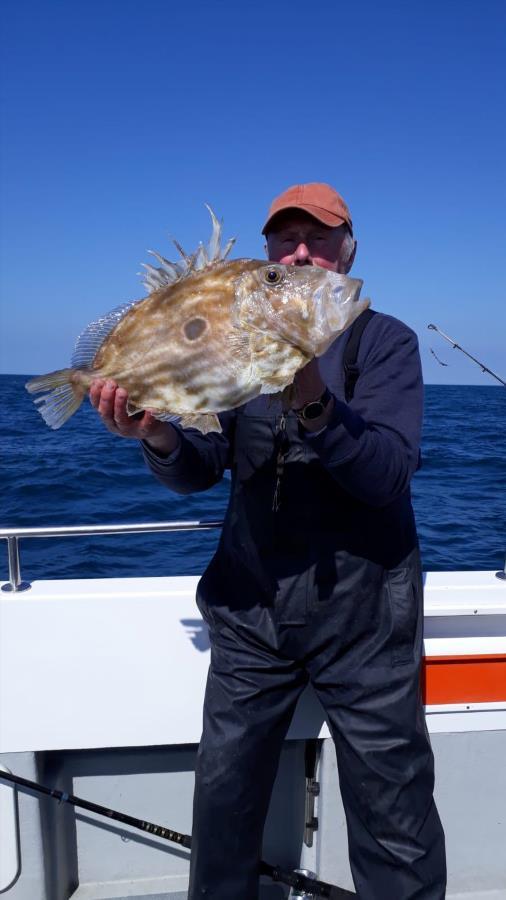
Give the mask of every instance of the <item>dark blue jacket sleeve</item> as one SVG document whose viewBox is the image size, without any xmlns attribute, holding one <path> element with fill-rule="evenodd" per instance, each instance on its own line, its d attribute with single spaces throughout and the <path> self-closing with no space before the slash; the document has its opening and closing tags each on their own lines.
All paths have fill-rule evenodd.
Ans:
<svg viewBox="0 0 506 900">
<path fill-rule="evenodd" d="M 175 492 L 183 495 L 207 490 L 222 479 L 225 468 L 230 467 L 230 445 L 235 423 L 235 411 L 223 413 L 219 416 L 223 433 L 211 432 L 205 435 L 194 429 L 178 430 L 180 438 L 179 448 L 166 459 L 161 458 L 143 442 L 142 447 L 146 463 L 156 477 L 167 487 Z"/>
<path fill-rule="evenodd" d="M 360 372 L 353 399 L 348 404 L 336 398 L 333 414 L 327 428 L 315 438 L 307 438 L 325 467 L 344 489 L 356 498 L 372 506 L 380 507 L 389 504 L 408 488 L 411 477 L 418 467 L 423 413 L 423 387 L 417 337 L 411 329 L 392 317 L 379 315 L 371 320 L 362 337 L 358 363 Z"/>
</svg>

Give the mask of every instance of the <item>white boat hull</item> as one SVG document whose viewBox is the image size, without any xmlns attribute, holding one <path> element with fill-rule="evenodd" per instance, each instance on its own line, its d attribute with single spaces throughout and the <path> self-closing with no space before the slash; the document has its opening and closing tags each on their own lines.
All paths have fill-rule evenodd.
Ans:
<svg viewBox="0 0 506 900">
<path fill-rule="evenodd" d="M 194 602 L 196 577 L 35 582 L 29 591 L 0 595 L 0 763 L 15 773 L 189 834 L 194 760 L 201 729 L 201 714 L 209 652 L 207 633 Z M 437 802 L 448 839 L 449 897 L 470 900 L 506 900 L 506 626 L 506 584 L 489 572 L 428 573 L 425 588 L 425 630 L 427 719 L 436 758 Z M 0 795 L 0 824 L 8 838 L 2 845 L 4 862 L 0 866 L 0 888 L 10 900 L 90 900 L 157 897 L 181 900 L 186 896 L 189 852 L 91 815 L 19 792 L 19 841 L 13 817 L 13 789 L 3 785 Z M 322 879 L 352 890 L 334 750 L 320 706 L 309 689 L 301 701 L 287 738 L 265 833 L 264 856 L 269 862 L 314 870 Z M 303 843 L 305 785 L 303 758 L 306 739 L 323 740 L 318 774 L 321 790 L 316 812 L 319 822 L 311 848 Z M 265 883 L 262 898 L 282 898 L 283 888 Z"/>
</svg>

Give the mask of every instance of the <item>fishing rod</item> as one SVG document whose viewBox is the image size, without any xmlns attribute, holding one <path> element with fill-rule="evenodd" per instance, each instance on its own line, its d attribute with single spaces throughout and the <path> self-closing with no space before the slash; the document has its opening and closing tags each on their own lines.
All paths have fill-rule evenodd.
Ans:
<svg viewBox="0 0 506 900">
<path fill-rule="evenodd" d="M 430 324 L 427 326 L 429 330 L 434 330 L 450 343 L 454 349 L 458 349 L 474 362 L 479 365 L 483 372 L 489 373 L 494 378 L 504 386 L 506 386 L 506 382 L 499 376 L 465 350 L 455 341 L 444 333 L 434 324 Z"/>
<path fill-rule="evenodd" d="M 130 826 L 137 829 L 187 848 L 191 849 L 191 836 L 173 830 L 100 805 L 66 792 L 50 788 L 44 785 L 0 769 L 0 779 L 5 780 L 21 788 L 51 797 L 61 803 L 67 803 L 75 807 L 79 807 Z M 304 875 L 295 871 L 286 870 L 262 861 L 260 861 L 260 874 L 268 876 L 274 881 L 283 883 L 310 896 L 326 898 L 330 900 L 346 900 L 357 897 L 355 893 L 336 886 Z"/>
</svg>

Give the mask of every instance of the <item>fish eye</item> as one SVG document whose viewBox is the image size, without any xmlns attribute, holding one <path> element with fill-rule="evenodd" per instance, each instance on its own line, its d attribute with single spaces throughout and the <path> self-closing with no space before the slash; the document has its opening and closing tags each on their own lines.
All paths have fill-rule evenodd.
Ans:
<svg viewBox="0 0 506 900">
<path fill-rule="evenodd" d="M 266 282 L 273 285 L 279 283 L 282 279 L 282 274 L 280 270 L 276 268 L 269 268 L 265 273 L 265 278 Z"/>
</svg>

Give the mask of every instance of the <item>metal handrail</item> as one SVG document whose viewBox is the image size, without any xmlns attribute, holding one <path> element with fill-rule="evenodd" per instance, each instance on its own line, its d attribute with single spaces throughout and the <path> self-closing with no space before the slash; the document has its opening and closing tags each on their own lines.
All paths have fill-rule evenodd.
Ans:
<svg viewBox="0 0 506 900">
<path fill-rule="evenodd" d="M 8 550 L 9 582 L 1 586 L 3 591 L 18 592 L 31 588 L 31 584 L 22 580 L 21 575 L 19 553 L 19 538 L 28 538 L 73 537 L 100 535 L 167 532 L 217 529 L 222 527 L 223 521 L 176 521 L 172 522 L 138 523 L 99 525 L 11 528 L 0 529 L 0 539 L 7 540 Z"/>
</svg>

